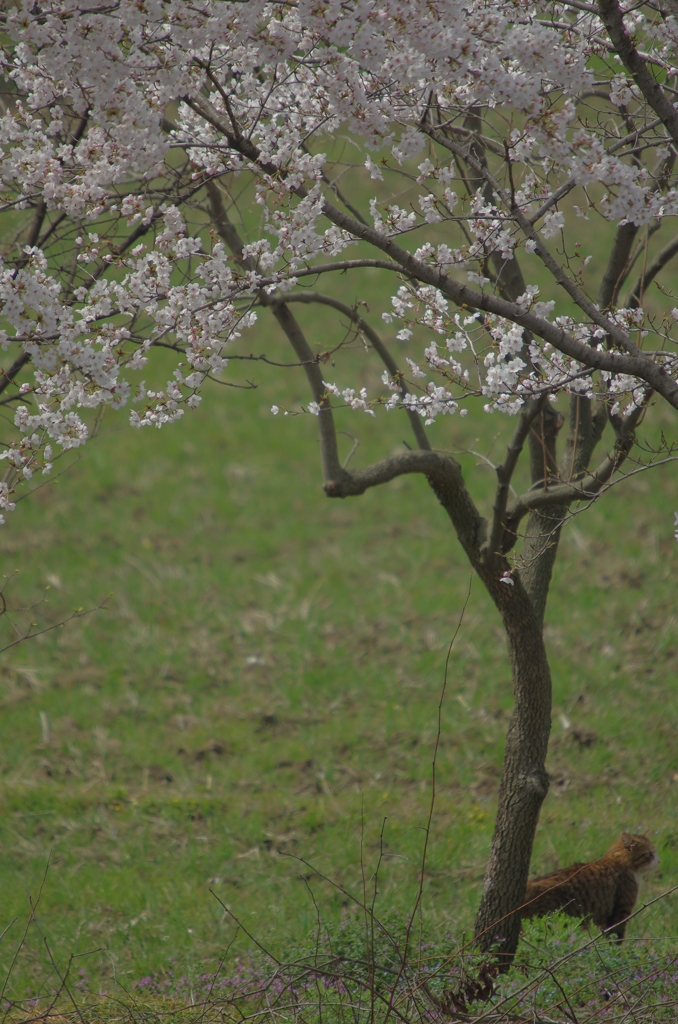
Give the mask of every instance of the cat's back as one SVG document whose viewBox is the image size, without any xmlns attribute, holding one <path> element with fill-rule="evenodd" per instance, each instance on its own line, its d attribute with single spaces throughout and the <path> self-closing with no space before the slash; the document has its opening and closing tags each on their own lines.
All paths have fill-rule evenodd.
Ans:
<svg viewBox="0 0 678 1024">
<path fill-rule="evenodd" d="M 528 897 L 533 899 L 539 896 L 544 895 L 551 890 L 559 888 L 565 883 L 571 880 L 574 875 L 578 873 L 588 865 L 578 862 L 568 867 L 559 869 L 546 875 L 529 880 L 527 884 L 527 893 Z"/>
<path fill-rule="evenodd" d="M 590 916 L 593 912 L 594 893 L 596 901 L 608 895 L 606 891 L 610 886 L 608 875 L 601 866 L 599 862 L 577 863 L 529 881 L 526 892 L 526 905 L 523 910 L 523 917 L 540 916 L 563 909 L 570 915 L 580 917 Z"/>
</svg>

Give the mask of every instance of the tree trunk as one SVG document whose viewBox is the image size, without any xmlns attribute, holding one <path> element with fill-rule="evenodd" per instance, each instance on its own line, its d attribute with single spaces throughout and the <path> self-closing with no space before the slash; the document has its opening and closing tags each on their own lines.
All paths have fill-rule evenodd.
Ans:
<svg viewBox="0 0 678 1024">
<path fill-rule="evenodd" d="M 512 584 L 502 581 L 510 565 L 501 553 L 492 553 L 485 559 L 482 555 L 482 543 L 488 525 L 479 515 L 464 485 L 459 465 L 448 457 L 432 463 L 427 475 L 429 482 L 453 523 L 458 537 L 499 611 L 505 627 L 513 679 L 514 709 L 507 734 L 497 816 L 480 906 L 476 918 L 475 933 L 479 949 L 489 952 L 501 938 L 499 960 L 503 969 L 508 969 L 517 948 L 520 929 L 520 914 L 513 913 L 524 901 L 533 841 L 541 806 L 548 790 L 548 777 L 545 766 L 551 720 L 551 677 L 543 637 L 543 602 L 534 599 L 518 572 Z M 545 604 L 559 530 L 553 543 L 543 544 L 535 549 L 532 569 L 536 572 L 540 568 L 546 583 L 537 575 Z M 541 427 L 537 441 L 543 446 L 545 430 Z"/>
<path fill-rule="evenodd" d="M 479 948 L 484 952 L 498 946 L 500 966 L 505 970 L 511 965 L 518 943 L 520 928 L 520 913 L 511 913 L 524 902 L 534 836 L 541 807 L 549 786 L 545 765 L 551 721 L 551 680 L 540 618 L 532 607 L 526 592 L 521 588 L 523 600 L 517 592 L 501 609 L 507 636 L 513 678 L 514 708 L 507 734 L 497 814 L 489 861 L 486 870 L 482 896 L 475 924 L 475 932 Z"/>
<path fill-rule="evenodd" d="M 515 587 L 507 600 L 501 601 L 502 591 L 494 598 L 504 622 L 512 671 L 514 707 L 507 735 L 495 828 L 475 928 L 479 948 L 484 952 L 498 947 L 500 968 L 506 971 L 510 967 L 518 945 L 520 929 L 520 913 L 511 913 L 524 902 L 534 837 L 542 804 L 548 791 L 549 781 L 545 765 L 551 724 L 552 696 L 550 672 L 543 635 L 544 613 L 566 507 L 552 506 L 531 514 L 528 520 Z M 532 485 L 546 487 L 559 476 L 556 454 L 557 437 L 564 418 L 552 407 L 546 406 L 531 429 L 529 440 Z M 572 457 L 569 444 L 567 462 L 569 475 Z"/>
</svg>

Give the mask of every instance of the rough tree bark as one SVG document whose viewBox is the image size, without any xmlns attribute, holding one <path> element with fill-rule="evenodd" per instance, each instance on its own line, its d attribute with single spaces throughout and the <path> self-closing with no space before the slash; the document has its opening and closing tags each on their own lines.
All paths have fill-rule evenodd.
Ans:
<svg viewBox="0 0 678 1024">
<path fill-rule="evenodd" d="M 551 721 L 551 678 L 541 624 L 526 590 L 521 587 L 520 593 L 512 593 L 503 603 L 502 618 L 506 634 L 513 681 L 514 708 L 506 738 L 503 766 L 492 845 L 486 869 L 480 906 L 476 917 L 475 932 L 479 948 L 485 952 L 497 945 L 501 966 L 509 966 L 518 944 L 521 914 L 511 913 L 523 903 L 534 837 L 541 807 L 549 786 L 545 765 Z"/>
<path fill-rule="evenodd" d="M 560 465 L 557 458 L 557 439 L 564 422 L 561 414 L 547 404 L 541 409 L 530 427 L 529 443 L 532 489 L 541 490 L 546 502 L 528 515 L 518 574 L 530 607 L 517 619 L 498 606 L 504 622 L 513 677 L 514 709 L 507 735 L 495 828 L 475 928 L 478 945 L 483 952 L 498 946 L 501 967 L 509 967 L 518 945 L 521 915 L 510 912 L 523 903 L 533 842 L 541 806 L 548 791 L 549 781 L 545 763 L 551 722 L 552 698 L 551 678 L 543 635 L 544 615 L 562 528 L 572 501 L 548 503 L 548 495 L 559 491 L 561 485 L 582 479 L 609 418 L 603 405 L 594 415 L 589 399 L 573 396 L 570 402 L 569 431 Z M 598 304 L 603 309 L 613 300 L 630 257 L 636 228 L 619 228 L 599 289 Z M 617 437 L 612 459 L 622 462 L 634 441 L 633 432 L 641 411 L 627 424 L 613 423 Z M 514 269 L 511 281 L 513 288 L 522 287 Z"/>
<path fill-rule="evenodd" d="M 520 928 L 520 914 L 511 912 L 523 903 L 535 832 L 542 803 L 549 789 L 546 760 L 551 723 L 552 697 L 551 678 L 543 632 L 545 611 L 562 525 L 569 511 L 569 503 L 548 504 L 528 516 L 517 576 L 526 596 L 518 615 L 512 602 L 506 610 L 498 605 L 506 633 L 513 682 L 514 708 L 507 736 L 495 827 L 475 928 L 478 945 L 483 952 L 498 947 L 501 967 L 509 967 L 517 947 Z M 540 409 L 530 429 L 529 442 L 532 487 L 546 495 L 563 480 L 569 481 L 587 466 L 600 433 L 601 416 L 594 421 L 588 399 L 574 398 L 571 403 L 570 426 L 566 449 L 560 467 L 556 455 L 556 443 L 564 418 L 549 404 Z"/>
</svg>

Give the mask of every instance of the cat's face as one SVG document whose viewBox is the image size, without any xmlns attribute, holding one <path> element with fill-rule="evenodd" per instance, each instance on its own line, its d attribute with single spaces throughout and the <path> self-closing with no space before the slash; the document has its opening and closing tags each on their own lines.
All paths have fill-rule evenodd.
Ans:
<svg viewBox="0 0 678 1024">
<path fill-rule="evenodd" d="M 660 860 L 654 845 L 646 835 L 637 835 L 623 832 L 620 841 L 634 871 L 643 874 L 659 864 Z"/>
</svg>

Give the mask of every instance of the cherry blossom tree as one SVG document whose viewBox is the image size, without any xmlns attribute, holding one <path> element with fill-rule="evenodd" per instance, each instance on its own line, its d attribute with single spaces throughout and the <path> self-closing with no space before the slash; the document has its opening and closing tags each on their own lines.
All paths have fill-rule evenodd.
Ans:
<svg viewBox="0 0 678 1024">
<path fill-rule="evenodd" d="M 309 404 L 292 410 L 273 405 L 272 416 L 299 411 L 317 418 L 325 493 L 346 499 L 407 473 L 423 473 L 504 622 L 513 678 L 514 709 L 507 735 L 497 817 L 475 931 L 482 950 L 499 943 L 505 959 L 515 951 L 535 827 L 549 783 L 545 765 L 551 714 L 551 681 L 543 634 L 544 612 L 562 525 L 573 506 L 584 507 L 611 489 L 636 443 L 636 430 L 651 401 L 678 407 L 678 308 L 652 285 L 677 252 L 675 166 L 678 138 L 677 0 L 622 5 L 616 0 L 253 0 L 13 0 L 0 15 L 4 91 L 0 133 L 0 211 L 4 225 L 0 289 L 1 345 L 8 354 L 0 385 L 7 421 L 0 506 L 11 511 L 15 490 L 36 473 L 48 474 L 56 456 L 88 440 L 87 410 L 128 405 L 135 428 L 172 423 L 198 404 L 207 378 L 240 384 L 257 357 L 247 332 L 259 315 L 275 318 L 309 384 Z M 482 514 L 453 455 L 433 448 L 427 428 L 440 417 L 505 416 L 509 429 L 492 508 Z M 360 469 L 341 462 L 335 420 L 339 409 L 409 421 L 415 446 Z M 381 385 L 371 391 L 337 374 L 322 338 L 307 338 L 294 311 L 299 304 L 321 304 L 381 365 Z M 330 280 L 341 274 L 357 295 L 365 267 L 379 270 L 393 297 L 373 318 L 359 302 L 339 300 Z M 177 353 L 172 379 L 160 390 L 145 387 L 142 372 L 159 348 Z M 606 251 L 587 255 L 577 239 L 586 221 L 599 221 Z M 522 494 L 511 491 L 521 457 L 528 463 L 531 483 Z M 645 458 L 656 465 L 674 458 L 670 444 Z"/>
</svg>

